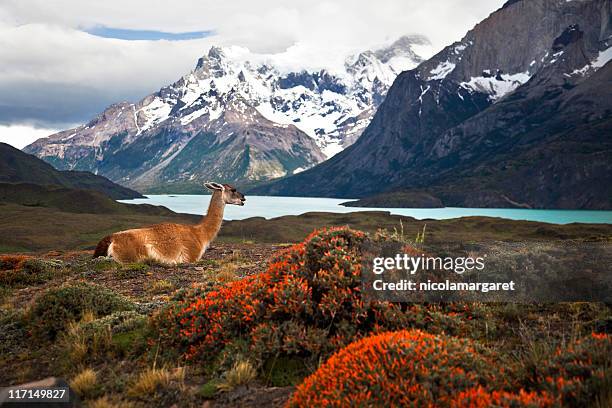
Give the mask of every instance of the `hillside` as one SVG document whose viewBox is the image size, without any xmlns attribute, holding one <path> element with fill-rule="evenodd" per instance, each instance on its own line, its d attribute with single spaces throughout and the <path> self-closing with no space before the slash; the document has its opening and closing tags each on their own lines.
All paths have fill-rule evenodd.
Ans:
<svg viewBox="0 0 612 408">
<path fill-rule="evenodd" d="M 318 164 L 353 143 L 362 133 L 385 96 L 395 77 L 403 70 L 415 67 L 422 59 L 412 47 L 428 45 L 428 40 L 420 36 L 405 36 L 386 46 L 349 56 L 341 69 L 312 71 L 286 69 L 282 67 L 282 57 L 255 54 L 238 47 L 213 47 L 199 59 L 193 71 L 135 104 L 124 102 L 112 105 L 87 124 L 39 140 L 24 149 L 61 169 L 84 170 L 103 175 L 118 183 L 147 192 L 203 192 L 202 182 L 216 178 L 244 186 L 297 173 Z"/>
<path fill-rule="evenodd" d="M 597 407 L 610 390 L 604 379 L 612 349 L 610 304 L 603 302 L 414 302 L 405 307 L 368 298 L 363 288 L 364 233 L 344 228 L 311 232 L 319 222 L 358 225 L 383 225 L 385 220 L 398 222 L 384 213 L 354 214 L 314 214 L 284 219 L 294 226 L 300 225 L 300 231 L 291 230 L 298 245 L 252 242 L 215 242 L 197 264 L 162 265 L 152 262 L 120 265 L 107 258 L 91 258 L 91 251 L 74 251 L 70 245 L 45 253 L 21 255 L 0 254 L 0 366 L 0 383 L 15 386 L 49 377 L 65 380 L 84 405 L 110 407 L 286 407 L 304 394 L 304 388 L 323 374 L 331 376 L 331 386 L 324 386 L 313 396 L 332 392 L 359 375 L 363 406 L 407 406 L 411 401 L 397 401 L 398 396 L 425 399 L 423 406 L 433 406 L 442 400 L 435 393 L 456 396 L 488 376 L 471 395 L 481 395 L 499 385 L 506 406 Z M 475 242 L 465 247 L 465 236 L 484 231 L 512 262 L 523 279 L 554 249 L 573 248 L 584 263 L 583 246 L 595 233 L 610 235 L 610 225 L 565 225 L 552 228 L 558 235 L 549 240 L 537 232 L 546 225 L 509 221 L 500 228 L 499 220 L 483 218 L 433 221 L 434 235 L 442 241 L 415 247 L 408 240 L 394 241 L 405 249 L 443 256 L 474 249 Z M 392 336 L 409 331 L 419 336 L 416 342 L 408 339 L 372 349 L 372 335 Z M 337 353 L 344 353 L 343 361 L 353 362 L 351 369 L 325 369 Z M 403 217 L 407 233 L 419 231 L 423 222 Z M 589 279 L 576 279 L 570 263 L 571 278 L 563 284 L 591 284 Z M 340 395 L 348 407 L 356 394 L 354 387 Z M 387 367 L 372 365 L 378 361 L 388 362 Z M 335 406 L 326 403 L 295 406 Z M 500 406 L 486 400 L 481 406 Z M 460 248 L 449 246 L 457 238 Z M 424 384 L 435 392 L 423 392 Z M 407 344 L 411 349 L 393 349 Z M 56 238 L 72 238 L 67 233 Z"/>
<path fill-rule="evenodd" d="M 53 185 L 71 189 L 92 190 L 102 193 L 114 199 L 127 199 L 143 197 L 140 193 L 114 183 L 106 178 L 83 171 L 58 171 L 50 165 L 32 155 L 23 152 L 5 143 L 0 143 L 0 183 L 28 183 L 48 186 Z"/>
<path fill-rule="evenodd" d="M 413 206 L 425 192 L 430 202 L 446 206 L 605 209 L 612 208 L 612 163 L 609 159 L 612 149 L 612 101 L 609 97 L 612 71 L 609 61 L 612 57 L 609 39 L 612 32 L 609 0 L 562 2 L 550 0 L 511 1 L 477 25 L 463 37 L 417 67 L 398 76 L 372 121 L 356 143 L 328 161 L 310 170 L 252 189 L 253 194 L 360 198 L 370 196 L 369 205 L 397 204 L 397 197 L 406 197 L 404 206 Z"/>
<path fill-rule="evenodd" d="M 176 214 L 165 207 L 149 205 L 133 205 L 120 203 L 100 192 L 91 190 L 72 189 L 53 185 L 42 185 L 27 183 L 0 183 L 0 203 L 11 203 L 31 207 L 53 208 L 72 213 L 104 214 L 108 215 L 115 214 L 135 214 L 169 216 Z"/>
</svg>

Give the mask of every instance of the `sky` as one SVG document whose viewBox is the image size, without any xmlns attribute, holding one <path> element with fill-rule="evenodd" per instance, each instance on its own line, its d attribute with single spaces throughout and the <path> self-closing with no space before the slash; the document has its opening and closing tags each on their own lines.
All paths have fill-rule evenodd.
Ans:
<svg viewBox="0 0 612 408">
<path fill-rule="evenodd" d="M 21 148 L 39 138 L 88 121 L 110 104 L 126 100 L 133 102 L 173 82 L 193 69 L 198 58 L 214 45 L 247 47 L 253 53 L 274 55 L 287 63 L 287 69 L 321 69 L 354 52 L 384 45 L 405 34 L 422 34 L 429 38 L 434 52 L 459 39 L 477 23 L 502 5 L 504 0 L 349 0 L 270 1 L 236 0 L 229 1 L 191 0 L 174 1 L 160 0 L 1 0 L 0 5 L 0 140 Z"/>
</svg>

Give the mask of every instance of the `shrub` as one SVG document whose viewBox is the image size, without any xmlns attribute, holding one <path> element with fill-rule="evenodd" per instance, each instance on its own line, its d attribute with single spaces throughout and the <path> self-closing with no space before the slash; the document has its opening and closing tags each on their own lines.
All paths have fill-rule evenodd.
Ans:
<svg viewBox="0 0 612 408">
<path fill-rule="evenodd" d="M 105 316 L 117 311 L 134 310 L 134 305 L 122 296 L 108 289 L 95 285 L 84 283 L 78 283 L 48 290 L 38 297 L 29 311 L 29 316 L 34 334 L 42 335 L 52 339 L 72 321 L 78 320 L 86 312 L 91 312 L 96 316 Z"/>
<path fill-rule="evenodd" d="M 551 356 L 544 360 L 542 365 L 535 367 L 531 377 L 527 378 L 528 384 L 535 384 L 535 388 L 541 389 L 553 395 L 562 395 L 563 403 L 572 406 L 582 406 L 591 404 L 598 397 L 604 393 L 604 389 L 610 386 L 610 371 L 612 367 L 612 339 L 611 335 L 594 333 L 589 336 L 577 340 L 565 346 L 558 347 Z"/>
<path fill-rule="evenodd" d="M 260 363 L 273 356 L 296 355 L 316 357 L 329 354 L 353 340 L 370 332 L 404 327 L 408 321 L 400 306 L 384 302 L 366 302 L 361 295 L 361 244 L 365 238 L 364 233 L 346 228 L 332 228 L 313 233 L 302 243 L 292 246 L 273 257 L 266 272 L 241 279 L 211 291 L 204 291 L 202 296 L 186 296 L 182 302 L 165 310 L 155 322 L 166 341 L 185 350 L 188 358 L 202 357 L 212 358 L 229 343 L 246 338 L 255 359 Z"/>
<path fill-rule="evenodd" d="M 27 328 L 25 316 L 22 310 L 6 309 L 0 309 L 0 356 L 7 356 L 11 353 L 17 353 L 23 348 L 27 346 L 26 340 L 27 338 Z"/>
<path fill-rule="evenodd" d="M 0 263 L 2 266 L 0 269 L 0 284 L 12 285 L 21 284 L 26 285 L 43 283 L 53 278 L 56 274 L 62 270 L 63 266 L 62 261 L 31 258 L 18 256 L 8 257 L 4 258 Z"/>
<path fill-rule="evenodd" d="M 522 390 L 516 393 L 501 391 L 496 391 L 490 392 L 481 387 L 475 387 L 460 392 L 451 400 L 450 407 L 455 408 L 488 408 L 492 407 L 503 408 L 543 408 L 557 406 L 559 402 L 550 395 L 546 393 L 527 392 Z"/>
<path fill-rule="evenodd" d="M 146 322 L 146 317 L 132 310 L 125 311 L 119 311 L 103 317 L 84 322 L 80 325 L 82 330 L 86 333 L 95 333 L 105 329 L 107 329 L 113 334 L 125 332 L 141 327 Z"/>
<path fill-rule="evenodd" d="M 87 319 L 83 318 L 80 323 L 70 323 L 67 331 L 62 340 L 67 354 L 73 362 L 78 363 L 88 358 L 92 359 L 101 357 L 103 352 L 114 351 L 121 355 L 127 354 L 134 349 L 135 337 L 140 337 L 144 345 L 144 337 L 142 332 L 146 323 L 146 317 L 134 311 L 120 311 L 98 319 L 92 318 Z"/>
<path fill-rule="evenodd" d="M 471 341 L 442 335 L 433 335 L 417 330 L 404 330 L 396 332 L 388 332 L 372 336 L 358 341 L 337 352 L 299 386 L 289 402 L 289 407 L 363 406 L 449 406 L 454 395 L 478 385 L 498 385 L 495 374 L 503 374 L 503 368 L 494 367 L 492 356 Z"/>
<path fill-rule="evenodd" d="M 26 260 L 30 258 L 30 257 L 23 255 L 2 255 L 0 258 L 0 270 L 7 270 L 20 269 L 23 264 Z"/>
<path fill-rule="evenodd" d="M 97 272 L 109 270 L 113 270 L 121 267 L 121 265 L 112 258 L 108 257 L 99 257 L 93 258 L 88 260 L 86 264 L 88 267 Z"/>
</svg>

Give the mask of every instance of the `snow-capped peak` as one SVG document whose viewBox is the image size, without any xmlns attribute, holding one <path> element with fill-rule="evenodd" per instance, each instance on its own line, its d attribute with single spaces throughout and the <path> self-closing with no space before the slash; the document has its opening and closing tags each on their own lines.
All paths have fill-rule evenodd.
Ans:
<svg viewBox="0 0 612 408">
<path fill-rule="evenodd" d="M 206 54 L 199 59 L 194 70 L 171 85 L 144 99 L 135 107 L 139 134 L 166 123 L 178 123 L 182 126 L 193 126 L 194 121 L 213 120 L 219 117 L 233 99 L 238 97 L 258 111 L 265 118 L 282 125 L 293 124 L 314 139 L 328 158 L 352 143 L 369 123 L 369 119 L 393 82 L 395 78 L 401 71 L 413 68 L 423 59 L 412 49 L 413 45 L 425 46 L 429 42 L 422 36 L 405 36 L 388 46 L 362 52 L 347 58 L 343 72 L 330 72 L 326 70 L 285 72 L 275 66 L 273 57 L 250 53 L 248 49 L 240 47 L 211 47 Z M 361 120 L 352 121 L 352 126 L 346 126 L 348 120 L 357 117 Z"/>
</svg>

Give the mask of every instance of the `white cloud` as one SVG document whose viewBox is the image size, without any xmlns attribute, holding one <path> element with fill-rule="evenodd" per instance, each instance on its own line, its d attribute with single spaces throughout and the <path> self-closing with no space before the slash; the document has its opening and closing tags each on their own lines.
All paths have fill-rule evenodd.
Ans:
<svg viewBox="0 0 612 408">
<path fill-rule="evenodd" d="M 186 0 L 179 2 L 156 0 L 106 0 L 102 2 L 75 0 L 3 0 L 0 6 L 0 123 L 36 122 L 40 125 L 57 126 L 67 122 L 85 121 L 111 103 L 123 100 L 136 100 L 177 79 L 194 67 L 196 61 L 212 44 L 244 46 L 257 53 L 285 53 L 280 59 L 288 66 L 319 67 L 336 64 L 351 50 L 361 50 L 389 42 L 404 34 L 418 33 L 430 37 L 435 51 L 462 37 L 464 33 L 502 4 L 504 0 L 440 0 L 429 2 L 417 0 L 320 0 L 289 2 L 282 0 L 267 1 L 235 0 L 224 2 L 208 0 Z M 175 32 L 214 30 L 216 35 L 202 39 L 182 41 L 129 41 L 103 38 L 84 33 L 83 29 L 98 25 L 129 29 L 142 29 Z"/>
<path fill-rule="evenodd" d="M 9 144 L 19 149 L 21 149 L 40 138 L 46 137 L 58 131 L 58 129 L 50 129 L 36 128 L 32 126 L 24 125 L 10 125 L 8 126 L 0 125 L 0 142 Z"/>
</svg>

